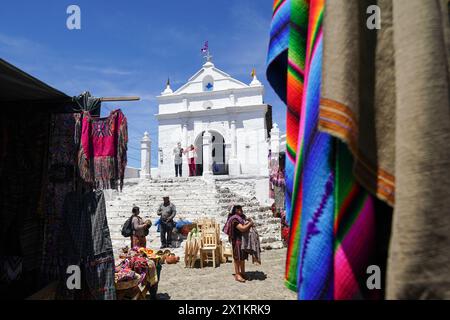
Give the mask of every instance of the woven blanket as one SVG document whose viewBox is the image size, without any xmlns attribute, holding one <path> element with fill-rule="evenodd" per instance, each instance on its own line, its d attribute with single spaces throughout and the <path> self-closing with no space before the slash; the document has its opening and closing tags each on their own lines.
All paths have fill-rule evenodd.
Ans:
<svg viewBox="0 0 450 320">
<path fill-rule="evenodd" d="M 77 120 L 77 127 L 81 129 L 79 138 L 80 142 L 80 146 L 78 156 L 78 164 L 81 177 L 87 182 L 93 184 L 95 188 L 106 189 L 122 189 L 125 170 L 127 162 L 127 145 L 128 139 L 127 124 L 127 120 L 122 111 L 119 109 L 114 111 L 106 118 L 93 118 L 88 112 L 84 112 L 82 116 L 78 115 Z"/>
<path fill-rule="evenodd" d="M 299 251 L 298 265 L 291 263 L 287 280 L 289 286 L 296 285 L 299 299 L 332 299 L 333 251 L 333 226 L 335 174 L 332 161 L 333 149 L 332 139 L 329 135 L 318 132 L 317 128 L 318 110 L 320 91 L 322 47 L 322 38 L 321 21 L 324 1 L 317 0 L 309 2 L 309 20 L 302 23 L 302 28 L 307 30 L 306 62 L 304 96 L 300 97 L 301 103 L 300 118 L 298 122 L 298 142 L 294 186 L 292 198 L 292 212 L 291 237 L 288 245 L 292 248 L 291 252 Z M 298 283 L 291 283 L 296 279 Z M 297 280 L 293 275 L 298 276 Z"/>
<path fill-rule="evenodd" d="M 387 276 L 387 299 L 416 299 L 421 298 L 448 299 L 450 295 L 450 217 L 448 213 L 450 206 L 450 176 L 447 171 L 450 166 L 450 120 L 449 78 L 450 70 L 450 36 L 448 0 L 378 0 L 377 4 L 381 10 L 381 30 L 369 30 L 365 24 L 368 16 L 365 9 L 374 1 L 364 0 L 335 0 L 327 2 L 324 24 L 324 39 L 323 68 L 319 128 L 344 141 L 352 153 L 355 163 L 353 171 L 359 183 L 379 198 L 394 207 Z"/>
<path fill-rule="evenodd" d="M 270 34 L 270 40 L 268 54 L 267 78 L 272 87 L 280 98 L 286 103 L 288 102 L 288 94 L 287 87 L 294 84 L 288 84 L 288 80 L 291 83 L 295 82 L 295 78 L 287 78 L 288 70 L 296 70 L 288 65 L 289 46 L 295 41 L 291 38 L 290 29 L 296 27 L 296 20 L 298 16 L 291 17 L 291 6 L 296 4 L 296 1 L 286 0 L 275 0 L 273 7 L 273 15 Z M 291 92 L 290 107 L 288 105 L 287 120 L 287 154 L 285 167 L 286 175 L 286 204 L 287 220 L 290 224 L 290 210 L 294 171 L 296 145 L 293 145 L 293 140 L 296 140 L 297 133 L 296 128 L 298 120 L 298 111 L 299 107 L 293 104 L 293 92 Z M 299 64 L 303 66 L 302 57 L 299 57 Z M 291 63 L 295 65 L 296 61 Z M 301 80 L 299 84 L 301 87 Z"/>
<path fill-rule="evenodd" d="M 352 168 L 353 160 L 346 148 L 331 136 L 318 130 L 322 65 L 322 50 L 323 44 L 322 23 L 324 0 L 317 0 L 305 2 L 292 0 L 292 10 L 291 19 L 295 19 L 298 24 L 295 32 L 290 32 L 297 42 L 289 43 L 289 57 L 300 63 L 304 52 L 305 60 L 302 73 L 292 73 L 298 77 L 288 75 L 287 92 L 292 94 L 292 101 L 299 106 L 297 123 L 294 127 L 297 136 L 292 145 L 296 145 L 292 188 L 290 233 L 286 265 L 286 284 L 288 288 L 298 291 L 298 299 L 350 299 L 366 297 L 361 285 L 368 259 L 371 255 L 371 246 L 374 232 L 372 197 L 353 180 Z M 299 47 L 299 30 L 304 30 L 306 42 L 303 47 Z M 306 11 L 307 19 L 299 13 Z"/>
</svg>

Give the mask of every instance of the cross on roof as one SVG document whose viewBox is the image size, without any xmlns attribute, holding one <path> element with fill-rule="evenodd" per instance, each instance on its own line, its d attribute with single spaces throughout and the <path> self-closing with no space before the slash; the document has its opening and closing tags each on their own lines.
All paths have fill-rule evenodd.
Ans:
<svg viewBox="0 0 450 320">
<path fill-rule="evenodd" d="M 206 61 L 209 62 L 211 61 L 213 56 L 211 55 L 210 54 L 209 48 L 204 56 L 205 59 L 206 57 Z"/>
<path fill-rule="evenodd" d="M 214 87 L 213 86 L 209 81 L 208 84 L 206 86 L 207 89 L 210 90 Z"/>
</svg>

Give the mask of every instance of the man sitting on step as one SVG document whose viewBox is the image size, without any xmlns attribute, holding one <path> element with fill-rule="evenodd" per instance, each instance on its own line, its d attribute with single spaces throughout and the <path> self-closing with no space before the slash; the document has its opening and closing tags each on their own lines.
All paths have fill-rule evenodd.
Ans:
<svg viewBox="0 0 450 320">
<path fill-rule="evenodd" d="M 168 194 L 163 197 L 163 203 L 159 207 L 157 214 L 161 216 L 160 221 L 160 231 L 161 245 L 161 249 L 169 247 L 172 247 L 172 229 L 174 228 L 175 224 L 173 220 L 176 214 L 176 208 L 174 204 L 170 202 Z"/>
</svg>

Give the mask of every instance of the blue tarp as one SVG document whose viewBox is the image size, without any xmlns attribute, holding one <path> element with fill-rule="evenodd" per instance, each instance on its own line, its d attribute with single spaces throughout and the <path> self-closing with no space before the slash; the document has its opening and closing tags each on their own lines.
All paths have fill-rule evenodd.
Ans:
<svg viewBox="0 0 450 320">
<path fill-rule="evenodd" d="M 177 221 L 173 221 L 175 222 L 175 226 L 179 231 L 184 225 L 188 225 L 192 224 L 192 222 L 187 220 L 181 220 Z M 153 224 L 156 226 L 157 226 L 157 232 L 160 232 L 160 218 Z"/>
</svg>

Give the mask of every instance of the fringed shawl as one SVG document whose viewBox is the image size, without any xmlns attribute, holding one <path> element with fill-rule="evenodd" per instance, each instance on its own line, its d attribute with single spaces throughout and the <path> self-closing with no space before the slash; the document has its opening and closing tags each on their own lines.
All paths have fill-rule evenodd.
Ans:
<svg viewBox="0 0 450 320">
<path fill-rule="evenodd" d="M 234 226 L 233 226 L 235 222 L 242 224 L 245 224 L 245 216 L 240 216 L 236 214 L 231 216 L 230 216 L 224 226 L 223 231 L 224 233 L 228 235 L 230 239 L 234 239 L 235 237 L 235 230 Z"/>
<path fill-rule="evenodd" d="M 87 112 L 76 115 L 77 123 L 77 129 L 76 138 L 79 142 L 78 165 L 81 177 L 87 182 L 93 184 L 96 188 L 103 189 L 118 189 L 122 190 L 125 169 L 127 162 L 127 145 L 128 139 L 127 124 L 127 120 L 122 111 L 119 109 L 111 112 L 107 118 L 94 118 Z"/>
</svg>

